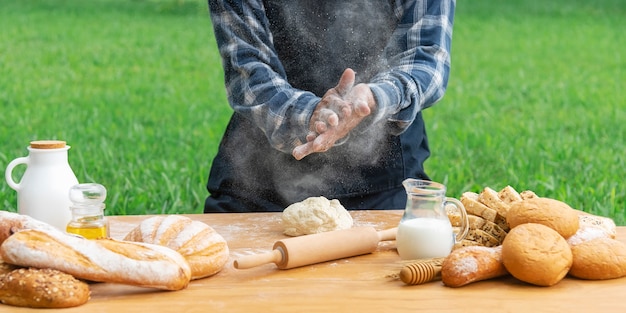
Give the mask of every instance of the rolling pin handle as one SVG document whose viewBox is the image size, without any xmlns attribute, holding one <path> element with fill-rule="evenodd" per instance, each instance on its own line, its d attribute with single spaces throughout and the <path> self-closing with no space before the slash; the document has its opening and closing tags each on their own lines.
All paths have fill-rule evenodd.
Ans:
<svg viewBox="0 0 626 313">
<path fill-rule="evenodd" d="M 396 226 L 395 228 L 391 228 L 386 230 L 378 231 L 378 234 L 380 241 L 385 241 L 396 240 L 397 228 Z"/>
<path fill-rule="evenodd" d="M 247 269 L 270 263 L 278 264 L 282 262 L 284 257 L 281 249 L 275 249 L 266 253 L 251 255 L 244 256 L 234 261 L 233 265 L 237 269 Z"/>
</svg>

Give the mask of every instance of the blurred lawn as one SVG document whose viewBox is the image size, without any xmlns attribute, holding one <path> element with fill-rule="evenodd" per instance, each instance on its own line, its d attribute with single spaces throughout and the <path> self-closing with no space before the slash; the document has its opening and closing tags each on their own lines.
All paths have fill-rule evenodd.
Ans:
<svg viewBox="0 0 626 313">
<path fill-rule="evenodd" d="M 107 214 L 200 213 L 206 193 L 205 185 L 210 165 L 230 113 L 224 94 L 221 66 L 204 0 L 0 0 L 0 143 L 0 168 L 4 168 L 12 159 L 25 155 L 28 142 L 35 139 L 64 139 L 71 145 L 70 162 L 81 182 L 99 182 L 108 188 Z M 433 157 L 425 164 L 432 179 L 448 184 L 450 196 L 457 197 L 466 190 L 478 191 L 487 185 L 497 190 L 509 184 L 519 190 L 532 189 L 539 195 L 563 200 L 573 207 L 614 218 L 618 224 L 625 225 L 626 192 L 622 182 L 626 173 L 624 140 L 626 61 L 622 20 L 626 17 L 626 2 L 619 0 L 581 1 L 519 1 L 458 0 L 452 52 L 453 71 L 445 100 L 425 112 Z M 0 183 L 0 208 L 15 211 L 15 191 Z"/>
</svg>

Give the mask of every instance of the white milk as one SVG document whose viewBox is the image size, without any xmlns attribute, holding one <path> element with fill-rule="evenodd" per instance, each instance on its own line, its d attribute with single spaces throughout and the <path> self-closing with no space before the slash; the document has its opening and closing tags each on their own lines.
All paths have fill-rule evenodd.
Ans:
<svg viewBox="0 0 626 313">
<path fill-rule="evenodd" d="M 432 218 L 417 218 L 409 220 L 403 221 L 399 224 L 396 240 L 397 249 L 401 258 L 407 260 L 425 258 L 433 258 L 444 257 L 449 255 L 454 244 L 454 234 L 451 225 L 448 220 Z"/>
</svg>

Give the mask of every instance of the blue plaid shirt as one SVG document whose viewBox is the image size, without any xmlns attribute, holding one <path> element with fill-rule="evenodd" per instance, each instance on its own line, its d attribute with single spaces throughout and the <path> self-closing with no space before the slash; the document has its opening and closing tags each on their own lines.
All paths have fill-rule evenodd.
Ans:
<svg viewBox="0 0 626 313">
<path fill-rule="evenodd" d="M 274 148 L 290 154 L 295 146 L 302 144 L 309 129 L 309 121 L 316 106 L 321 100 L 320 96 L 306 90 L 300 90 L 291 86 L 276 52 L 262 0 L 237 1 L 219 0 L 209 0 L 212 23 L 223 62 L 228 101 L 235 112 L 244 116 L 262 130 Z M 403 1 L 397 0 L 394 11 L 399 22 L 384 52 L 389 69 L 376 74 L 368 83 L 376 99 L 377 109 L 366 123 L 387 122 L 393 134 L 400 134 L 411 124 L 418 112 L 434 104 L 443 96 L 447 85 L 450 68 L 450 53 L 455 0 L 429 0 Z"/>
</svg>

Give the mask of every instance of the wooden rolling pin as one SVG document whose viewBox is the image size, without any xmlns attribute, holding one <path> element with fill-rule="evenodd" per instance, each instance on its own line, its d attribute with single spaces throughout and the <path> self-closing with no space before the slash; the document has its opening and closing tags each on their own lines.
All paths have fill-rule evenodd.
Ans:
<svg viewBox="0 0 626 313">
<path fill-rule="evenodd" d="M 246 269 L 270 263 L 275 263 L 279 269 L 287 269 L 354 256 L 371 253 L 376 250 L 380 241 L 395 240 L 396 236 L 397 228 L 393 228 L 382 231 L 377 231 L 372 227 L 354 227 L 349 229 L 333 231 L 290 238 L 275 242 L 272 251 L 266 253 L 253 255 L 244 256 L 234 261 L 234 267 L 238 269 Z"/>
</svg>

